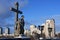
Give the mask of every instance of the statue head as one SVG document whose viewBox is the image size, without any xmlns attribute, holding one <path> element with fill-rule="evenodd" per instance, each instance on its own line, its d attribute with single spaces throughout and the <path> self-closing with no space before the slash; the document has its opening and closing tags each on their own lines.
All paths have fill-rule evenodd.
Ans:
<svg viewBox="0 0 60 40">
<path fill-rule="evenodd" d="M 24 15 L 22 15 L 21 18 L 24 19 Z"/>
</svg>

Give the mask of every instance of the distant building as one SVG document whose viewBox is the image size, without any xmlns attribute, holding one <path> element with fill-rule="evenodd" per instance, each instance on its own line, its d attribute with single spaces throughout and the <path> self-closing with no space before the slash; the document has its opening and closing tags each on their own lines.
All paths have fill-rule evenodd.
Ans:
<svg viewBox="0 0 60 40">
<path fill-rule="evenodd" d="M 31 34 L 30 30 L 25 30 L 24 33 L 27 37 L 30 37 Z"/>
<path fill-rule="evenodd" d="M 43 31 L 44 34 L 45 32 L 45 23 L 44 23 L 40 26 L 44 26 Z"/>
<path fill-rule="evenodd" d="M 7 27 L 6 26 L 5 33 L 6 34 L 10 34 L 10 29 Z"/>
<path fill-rule="evenodd" d="M 55 36 L 55 20 L 53 19 L 49 19 L 51 20 L 46 20 L 46 22 L 39 26 L 44 26 L 42 33 L 44 34 L 47 39 L 49 36 L 50 38 L 48 29 L 49 27 L 52 28 L 51 37 L 54 38 Z M 30 25 L 31 36 L 32 35 L 34 35 L 34 33 L 41 34 L 41 30 L 38 29 L 40 28 L 38 28 L 34 25 Z"/>
<path fill-rule="evenodd" d="M 0 29 L 0 34 L 3 34 L 3 30 L 1 26 Z"/>
<path fill-rule="evenodd" d="M 30 27 L 31 35 L 32 39 L 37 40 L 39 39 L 41 32 L 35 25 L 30 25 Z"/>
<path fill-rule="evenodd" d="M 38 34 L 41 34 L 41 31 L 34 25 L 30 25 L 31 36 L 32 34 L 33 36 L 34 32 Z"/>
<path fill-rule="evenodd" d="M 44 25 L 44 30 L 43 31 L 47 39 L 49 36 L 48 27 L 52 28 L 51 37 L 53 38 L 55 35 L 55 23 L 54 19 L 50 19 L 52 20 L 46 20 L 45 24 Z"/>
</svg>

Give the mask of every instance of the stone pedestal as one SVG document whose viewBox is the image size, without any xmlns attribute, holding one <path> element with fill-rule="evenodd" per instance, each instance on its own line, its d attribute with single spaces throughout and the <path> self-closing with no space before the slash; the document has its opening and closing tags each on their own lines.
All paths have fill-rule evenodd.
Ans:
<svg viewBox="0 0 60 40">
<path fill-rule="evenodd" d="M 31 38 L 24 35 L 25 34 L 21 34 L 17 37 L 13 37 L 15 38 L 23 40 L 31 40 Z"/>
<path fill-rule="evenodd" d="M 14 35 L 17 36 L 19 36 L 20 32 L 20 21 L 17 21 L 15 27 L 15 31 Z"/>
</svg>

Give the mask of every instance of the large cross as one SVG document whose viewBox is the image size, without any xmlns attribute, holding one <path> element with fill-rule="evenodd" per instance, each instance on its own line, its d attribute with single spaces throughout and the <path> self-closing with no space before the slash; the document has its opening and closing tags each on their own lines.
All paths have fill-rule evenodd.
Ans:
<svg viewBox="0 0 60 40">
<path fill-rule="evenodd" d="M 10 8 L 10 10 L 16 12 L 15 15 L 16 16 L 15 19 L 16 23 L 18 20 L 18 13 L 23 14 L 21 13 L 23 12 L 18 10 L 19 5 L 17 1 L 16 4 L 15 2 L 16 8 Z"/>
<path fill-rule="evenodd" d="M 15 35 L 19 35 L 20 30 L 17 28 L 21 27 L 17 25 L 20 24 L 16 22 L 18 22 L 18 16 L 19 12 L 21 15 L 22 13 L 23 12 L 18 10 L 19 5 L 17 1 L 15 4 L 16 8 L 10 8 L 11 11 L 15 12 Z"/>
</svg>

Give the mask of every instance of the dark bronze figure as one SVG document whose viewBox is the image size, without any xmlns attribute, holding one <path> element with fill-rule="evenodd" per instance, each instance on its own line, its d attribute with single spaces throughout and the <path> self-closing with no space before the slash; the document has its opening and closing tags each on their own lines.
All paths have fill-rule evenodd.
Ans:
<svg viewBox="0 0 60 40">
<path fill-rule="evenodd" d="M 24 20 L 24 16 L 22 14 L 20 21 L 21 21 L 20 24 L 21 22 L 20 30 L 20 34 L 24 34 L 24 27 L 25 23 Z"/>
</svg>

